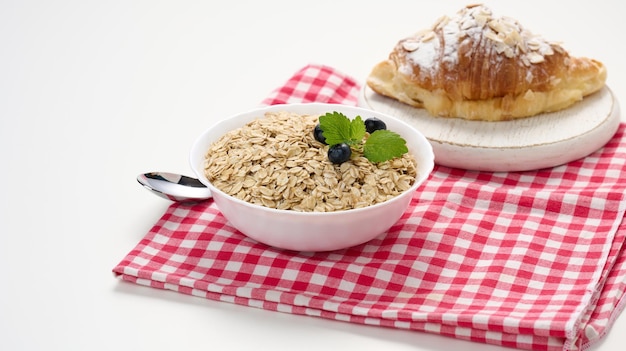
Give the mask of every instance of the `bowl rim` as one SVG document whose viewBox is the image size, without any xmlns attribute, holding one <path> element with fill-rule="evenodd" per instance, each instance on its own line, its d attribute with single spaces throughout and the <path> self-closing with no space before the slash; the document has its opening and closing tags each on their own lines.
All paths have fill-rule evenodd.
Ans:
<svg viewBox="0 0 626 351">
<path fill-rule="evenodd" d="M 329 217 L 334 216 L 342 216 L 375 210 L 401 200 L 409 193 L 413 193 L 428 179 L 434 168 L 434 152 L 431 144 L 426 138 L 418 129 L 399 119 L 387 114 L 361 107 L 343 104 L 312 102 L 304 102 L 300 103 L 291 103 L 277 104 L 249 109 L 245 111 L 231 115 L 216 122 L 201 133 L 193 143 L 189 156 L 189 163 L 192 170 L 203 184 L 209 188 L 212 194 L 217 193 L 222 197 L 241 205 L 262 211 L 275 214 L 295 216 L 304 216 L 308 217 L 317 216 Z M 307 107 L 315 108 L 342 109 L 348 109 L 360 114 L 365 113 L 374 114 L 385 119 L 389 119 L 402 126 L 403 130 L 410 130 L 417 136 L 418 142 L 427 148 L 427 163 L 424 174 L 419 174 L 415 181 L 411 187 L 390 199 L 383 202 L 364 207 L 342 210 L 327 212 L 311 211 L 307 212 L 272 208 L 252 203 L 227 194 L 216 187 L 207 179 L 203 172 L 198 172 L 200 168 L 196 164 L 197 159 L 195 156 L 200 147 L 207 135 L 219 126 L 235 119 L 243 115 L 247 115 L 258 112 L 261 116 L 267 112 L 286 110 L 290 108 L 305 108 Z M 355 116 L 347 118 L 353 119 Z M 202 154 L 206 154 L 206 149 Z"/>
</svg>

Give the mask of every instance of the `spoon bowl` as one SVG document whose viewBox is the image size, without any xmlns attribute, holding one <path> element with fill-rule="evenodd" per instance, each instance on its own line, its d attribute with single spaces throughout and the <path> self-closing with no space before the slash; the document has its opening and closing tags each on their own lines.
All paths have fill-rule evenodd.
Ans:
<svg viewBox="0 0 626 351">
<path fill-rule="evenodd" d="M 172 201 L 181 202 L 198 202 L 206 200 L 212 197 L 211 191 L 201 182 L 198 179 L 179 174 L 164 172 L 150 172 L 137 175 L 137 181 L 143 186 L 158 196 Z"/>
</svg>

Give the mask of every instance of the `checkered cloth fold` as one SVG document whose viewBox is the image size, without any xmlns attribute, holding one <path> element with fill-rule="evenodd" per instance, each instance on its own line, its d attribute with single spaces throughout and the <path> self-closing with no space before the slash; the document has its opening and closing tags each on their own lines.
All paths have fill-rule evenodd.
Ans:
<svg viewBox="0 0 626 351">
<path fill-rule="evenodd" d="M 531 350 L 575 350 L 587 348 L 608 332 L 613 321 L 623 308 L 626 283 L 626 254 L 622 245 L 626 239 L 626 152 L 625 125 L 620 125 L 618 132 L 603 148 L 585 158 L 557 167 L 535 171 L 510 173 L 476 172 L 437 166 L 431 176 L 415 194 L 408 210 L 388 232 L 367 243 L 344 250 L 320 253 L 294 252 L 268 247 L 246 237 L 230 226 L 211 200 L 195 205 L 172 204 L 149 232 L 112 271 L 126 281 L 211 299 L 288 313 L 315 316 L 348 322 L 428 332 L 479 342 Z M 356 104 L 360 86 L 355 80 L 327 66 L 309 65 L 298 72 L 282 87 L 273 92 L 263 103 L 270 104 L 309 101 Z"/>
</svg>

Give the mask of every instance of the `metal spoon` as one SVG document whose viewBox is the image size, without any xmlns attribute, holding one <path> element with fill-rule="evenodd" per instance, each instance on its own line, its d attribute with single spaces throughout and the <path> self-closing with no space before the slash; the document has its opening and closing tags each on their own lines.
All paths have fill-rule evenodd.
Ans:
<svg viewBox="0 0 626 351">
<path fill-rule="evenodd" d="M 142 186 L 161 197 L 172 201 L 181 202 L 197 202 L 206 200 L 212 197 L 210 190 L 197 179 L 182 175 L 164 172 L 150 172 L 138 175 L 137 180 Z"/>
</svg>

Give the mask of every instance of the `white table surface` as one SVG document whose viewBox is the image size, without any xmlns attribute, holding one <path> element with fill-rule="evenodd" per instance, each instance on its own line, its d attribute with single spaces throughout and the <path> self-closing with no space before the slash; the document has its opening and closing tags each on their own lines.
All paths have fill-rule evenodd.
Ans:
<svg viewBox="0 0 626 351">
<path fill-rule="evenodd" d="M 467 1 L 269 1 L 48 1 L 0 0 L 0 210 L 0 350 L 373 350 L 506 350 L 501 348 L 428 334 L 358 325 L 260 310 L 124 283 L 113 277 L 111 269 L 130 251 L 166 209 L 168 202 L 142 189 L 134 179 L 141 172 L 157 170 L 191 173 L 186 160 L 192 140 L 215 121 L 254 106 L 302 66 L 312 62 L 330 65 L 362 81 L 375 63 L 385 58 L 397 40 L 433 23 L 440 15 L 456 13 Z M 620 101 L 626 101 L 626 60 L 621 39 L 624 19 L 616 1 L 532 1 L 487 3 L 497 13 L 514 17 L 538 34 L 562 42 L 571 53 L 598 58 L 608 66 L 608 83 Z M 606 339 L 593 350 L 618 349 L 626 343 L 626 316 L 620 316 Z"/>
</svg>

